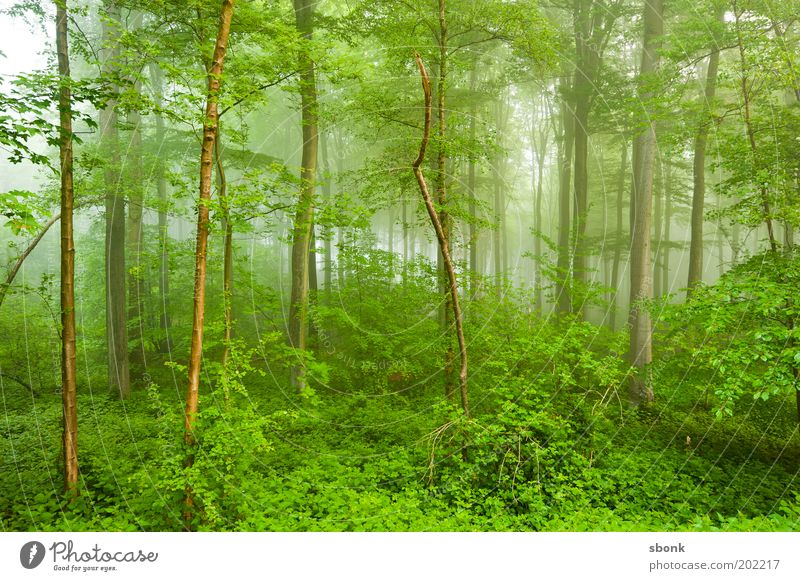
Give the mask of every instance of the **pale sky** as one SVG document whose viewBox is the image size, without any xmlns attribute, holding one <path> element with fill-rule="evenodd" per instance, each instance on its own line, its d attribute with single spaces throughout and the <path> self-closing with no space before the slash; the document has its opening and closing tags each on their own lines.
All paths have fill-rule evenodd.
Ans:
<svg viewBox="0 0 800 581">
<path fill-rule="evenodd" d="M 46 58 L 40 54 L 46 47 L 49 41 L 40 30 L 33 30 L 21 19 L 0 15 L 0 49 L 6 58 L 0 57 L 0 75 L 17 74 L 22 71 L 30 71 L 42 68 L 46 63 Z M 0 0 L 0 10 L 5 10 L 14 4 L 15 0 Z"/>
</svg>

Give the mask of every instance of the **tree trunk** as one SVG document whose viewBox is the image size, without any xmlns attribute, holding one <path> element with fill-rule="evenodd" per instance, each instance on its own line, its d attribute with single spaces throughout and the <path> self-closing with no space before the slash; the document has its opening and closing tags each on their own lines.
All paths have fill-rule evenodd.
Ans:
<svg viewBox="0 0 800 581">
<path fill-rule="evenodd" d="M 59 149 L 60 153 L 61 237 L 61 250 L 60 254 L 61 268 L 60 293 L 61 328 L 61 359 L 63 427 L 64 482 L 66 492 L 77 494 L 79 473 L 78 460 L 77 421 L 76 333 L 74 287 L 74 266 L 73 211 L 74 192 L 73 181 L 73 141 L 70 67 L 68 45 L 68 18 L 66 1 L 57 3 L 56 16 L 56 38 L 58 65 L 60 80 L 59 103 L 60 132 Z"/>
<path fill-rule="evenodd" d="M 614 290 L 614 296 L 612 302 L 612 330 L 617 331 L 617 315 L 619 303 L 620 285 L 620 279 L 619 275 L 622 249 L 623 245 L 623 207 L 624 193 L 626 182 L 626 177 L 628 166 L 628 144 L 624 136 L 621 145 L 621 161 L 617 189 L 616 212 L 616 231 L 612 270 L 610 285 Z"/>
<path fill-rule="evenodd" d="M 470 218 L 469 229 L 469 249 L 470 297 L 474 300 L 477 296 L 477 277 L 479 273 L 478 260 L 478 251 L 477 198 L 476 185 L 477 181 L 476 174 L 476 154 L 472 151 L 468 158 L 468 166 L 467 187 L 469 199 L 468 208 Z M 477 108 L 474 101 L 470 108 L 469 132 L 470 146 L 476 148 L 476 126 Z M 477 61 L 470 70 L 470 92 L 474 93 L 476 89 Z"/>
<path fill-rule="evenodd" d="M 230 206 L 227 191 L 227 182 L 222 157 L 222 141 L 221 126 L 218 120 L 214 148 L 217 171 L 217 181 L 222 217 L 224 238 L 223 247 L 223 344 L 222 364 L 224 374 L 227 370 L 227 366 L 230 354 L 233 324 L 233 309 L 232 305 L 233 297 L 233 230 L 230 215 Z"/>
<path fill-rule="evenodd" d="M 559 179 L 559 208 L 557 274 L 558 280 L 556 288 L 558 311 L 561 315 L 569 314 L 572 308 L 569 284 L 570 278 L 570 231 L 571 175 L 572 155 L 574 143 L 574 110 L 572 106 L 571 88 L 562 76 L 561 85 L 562 99 L 561 104 L 561 116 L 562 130 L 559 151 L 560 162 Z"/>
<path fill-rule="evenodd" d="M 543 124 L 538 133 L 539 139 L 537 144 L 535 137 L 535 120 L 531 128 L 531 141 L 536 144 L 534 154 L 536 161 L 536 176 L 534 210 L 534 227 L 535 231 L 534 248 L 535 259 L 534 263 L 535 275 L 535 303 L 537 312 L 541 314 L 544 306 L 541 262 L 542 258 L 543 214 L 543 193 L 544 165 L 546 157 L 547 137 L 547 125 Z"/>
<path fill-rule="evenodd" d="M 138 111 L 134 109 L 129 112 L 126 122 L 131 128 L 130 141 L 126 157 L 126 181 L 129 192 L 126 240 L 128 258 L 127 262 L 128 290 L 128 321 L 131 325 L 128 340 L 130 347 L 130 364 L 143 369 L 146 361 L 144 338 L 145 321 L 142 253 L 143 235 L 143 213 L 144 193 L 142 185 L 143 166 L 142 155 L 141 117 Z M 134 12 L 130 31 L 134 32 L 141 27 L 142 12 Z M 133 84 L 133 90 L 138 94 L 141 89 L 140 82 L 136 79 Z"/>
<path fill-rule="evenodd" d="M 742 37 L 740 20 L 742 14 L 734 2 L 733 9 L 737 39 L 737 45 L 740 59 L 741 75 L 741 90 L 744 120 L 746 131 L 752 154 L 754 167 L 758 162 L 758 149 L 751 114 L 751 93 L 752 87 L 749 82 L 747 60 L 745 54 L 745 47 Z M 771 251 L 776 252 L 778 248 L 777 239 L 774 231 L 771 206 L 766 185 L 759 186 L 762 209 L 767 230 Z"/>
<path fill-rule="evenodd" d="M 115 108 L 118 102 L 113 97 L 100 112 L 99 124 L 101 149 L 107 161 L 103 174 L 105 193 L 105 272 L 106 294 L 106 326 L 109 391 L 124 399 L 130 394 L 130 382 L 126 298 L 126 277 L 125 242 L 126 227 L 124 199 L 120 191 L 121 180 L 118 135 L 118 116 Z M 118 40 L 120 23 L 118 6 L 112 2 L 108 8 L 107 18 L 102 19 L 104 63 L 104 72 L 111 73 L 118 64 L 119 55 Z"/>
<path fill-rule="evenodd" d="M 447 241 L 446 235 L 439 215 L 436 210 L 421 168 L 425 155 L 430 133 L 432 101 L 429 79 L 420 55 L 416 54 L 416 61 L 421 75 L 425 100 L 425 120 L 423 132 L 423 137 L 418 157 L 412 165 L 429 217 L 435 229 L 449 283 L 450 303 L 452 307 L 459 349 L 460 359 L 459 383 L 462 407 L 464 413 L 468 418 L 470 414 L 469 407 L 467 386 L 468 378 L 468 368 L 466 344 L 463 329 L 463 319 L 459 302 L 457 280 Z"/>
<path fill-rule="evenodd" d="M 197 233 L 195 257 L 196 261 L 195 272 L 193 318 L 186 399 L 185 420 L 185 437 L 187 444 L 192 445 L 196 442 L 193 433 L 197 411 L 204 325 L 205 289 L 207 260 L 206 260 L 209 218 L 209 203 L 211 196 L 213 157 L 216 139 L 218 118 L 218 99 L 222 77 L 224 58 L 226 53 L 234 4 L 234 0 L 223 0 L 217 36 L 211 64 L 208 74 L 208 83 L 200 161 L 200 178 Z"/>
<path fill-rule="evenodd" d="M 704 117 L 700 122 L 694 142 L 693 171 L 693 186 L 691 220 L 691 230 L 687 290 L 687 299 L 691 296 L 692 289 L 702 281 L 704 254 L 704 214 L 705 192 L 705 158 L 708 135 L 716 92 L 720 53 L 718 42 L 713 42 L 712 51 L 709 57 L 704 94 Z M 724 21 L 724 8 L 721 4 L 716 10 L 716 20 Z"/>
<path fill-rule="evenodd" d="M 649 307 L 640 303 L 652 298 L 651 234 L 654 163 L 657 143 L 654 123 L 650 122 L 648 128 L 636 138 L 634 145 L 635 152 L 634 179 L 634 206 L 632 235 L 630 293 L 631 300 L 630 319 L 630 361 L 638 373 L 631 379 L 629 394 L 633 406 L 652 401 L 654 396 L 646 370 L 652 359 L 652 328 Z M 644 36 L 639 81 L 641 86 L 658 70 L 660 59 L 659 53 L 663 31 L 663 0 L 647 0 L 644 7 Z M 649 101 L 654 95 L 647 91 L 642 94 L 645 117 L 652 120 Z"/>
<path fill-rule="evenodd" d="M 574 280 L 581 294 L 581 304 L 571 306 L 585 319 L 585 302 L 588 273 L 587 266 L 589 251 L 586 240 L 586 233 L 589 206 L 588 201 L 588 169 L 589 119 L 596 91 L 597 79 L 600 70 L 603 48 L 612 28 L 615 17 L 604 4 L 593 0 L 577 0 L 574 5 L 574 29 L 576 53 L 576 65 L 572 90 L 574 102 L 574 189 L 575 195 L 573 241 L 574 254 L 572 271 Z"/>
<path fill-rule="evenodd" d="M 161 351 L 168 354 L 171 350 L 170 329 L 169 278 L 169 243 L 167 210 L 168 206 L 168 196 L 166 174 L 166 164 L 160 155 L 156 164 L 157 180 L 158 209 L 159 255 L 159 277 L 158 284 L 159 288 L 160 320 L 160 326 L 164 335 L 164 339 L 161 345 Z M 159 67 L 155 65 L 152 68 L 152 80 L 155 104 L 158 109 L 162 106 L 163 92 L 163 73 Z M 157 113 L 155 118 L 156 130 L 156 141 L 159 152 L 164 145 L 166 137 L 164 119 L 162 113 Z"/>
<path fill-rule="evenodd" d="M 662 245 L 663 210 L 664 202 L 663 175 L 663 169 L 661 160 L 655 160 L 654 177 L 654 215 L 653 219 L 654 231 L 652 240 L 656 244 L 652 254 L 654 274 L 653 273 L 654 285 L 653 293 L 655 297 L 660 297 L 662 293 L 662 286 L 660 262 L 663 250 Z"/>
<path fill-rule="evenodd" d="M 323 194 L 326 204 L 330 205 L 332 202 L 332 192 L 330 170 L 331 172 L 330 161 L 328 156 L 327 141 L 326 133 L 320 133 L 319 140 L 322 166 L 324 175 L 321 177 Z M 325 226 L 323 233 L 324 255 L 324 283 L 326 292 L 330 290 L 332 282 L 332 245 L 331 240 L 333 234 L 329 226 Z"/>
<path fill-rule="evenodd" d="M 671 290 L 670 265 L 671 245 L 671 226 L 673 206 L 672 193 L 672 168 L 666 159 L 663 167 L 664 175 L 664 191 L 663 189 L 664 203 L 663 245 L 661 262 L 662 272 L 661 276 L 662 292 L 665 294 L 669 294 Z"/>
<path fill-rule="evenodd" d="M 302 148 L 301 187 L 293 226 L 291 267 L 292 271 L 292 286 L 289 319 L 289 338 L 291 346 L 301 351 L 306 349 L 308 332 L 309 254 L 313 222 L 313 206 L 317 160 L 318 138 L 317 104 L 315 70 L 315 65 L 306 46 L 301 50 L 299 63 L 302 118 L 302 130 L 303 144 Z M 294 8 L 297 28 L 307 43 L 313 36 L 313 19 L 316 0 L 294 0 Z M 306 387 L 305 367 L 302 361 L 292 367 L 291 373 L 292 386 L 301 393 Z"/>
</svg>

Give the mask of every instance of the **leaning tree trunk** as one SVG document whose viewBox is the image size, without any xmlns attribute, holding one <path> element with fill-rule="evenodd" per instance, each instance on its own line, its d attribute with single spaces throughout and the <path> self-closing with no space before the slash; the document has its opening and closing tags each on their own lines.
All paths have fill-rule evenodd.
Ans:
<svg viewBox="0 0 800 581">
<path fill-rule="evenodd" d="M 212 175 L 218 118 L 218 101 L 222 77 L 224 57 L 226 53 L 234 4 L 234 0 L 223 0 L 215 46 L 208 77 L 205 113 L 201 148 L 198 215 L 195 257 L 195 275 L 193 317 L 186 398 L 185 419 L 185 439 L 187 444 L 191 446 L 195 445 L 194 428 L 198 407 L 198 400 L 203 341 L 208 232 L 209 224 L 209 204 L 211 197 Z M 191 490 L 187 490 L 187 505 L 191 506 Z"/>
<path fill-rule="evenodd" d="M 633 406 L 652 401 L 654 396 L 646 370 L 652 359 L 652 327 L 649 306 L 643 303 L 652 298 L 651 234 L 654 166 L 656 147 L 655 124 L 651 121 L 645 131 L 636 138 L 634 145 L 634 203 L 631 254 L 630 297 L 630 361 L 637 371 L 630 381 L 629 394 Z M 644 36 L 639 81 L 641 87 L 651 81 L 650 77 L 657 72 L 660 60 L 659 53 L 663 31 L 663 0 L 646 0 L 644 8 Z M 642 92 L 645 117 L 652 120 L 650 101 L 654 96 L 649 89 Z"/>
<path fill-rule="evenodd" d="M 60 132 L 59 149 L 60 153 L 61 233 L 61 268 L 60 297 L 62 336 L 61 362 L 63 422 L 64 484 L 67 492 L 77 493 L 79 472 L 78 463 L 77 426 L 76 331 L 74 289 L 74 265 L 73 210 L 74 198 L 73 175 L 73 142 L 70 73 L 67 26 L 68 20 L 66 1 L 57 3 L 56 18 L 56 36 L 58 68 L 60 79 L 59 104 Z"/>
<path fill-rule="evenodd" d="M 425 120 L 423 130 L 423 137 L 418 156 L 412 165 L 413 171 L 418 183 L 428 214 L 436 233 L 443 261 L 449 284 L 450 304 L 452 308 L 459 348 L 460 360 L 459 382 L 462 407 L 464 413 L 468 418 L 470 414 L 469 407 L 467 386 L 468 376 L 468 368 L 466 344 L 463 329 L 463 318 L 459 302 L 457 279 L 446 236 L 440 217 L 435 208 L 433 200 L 421 169 L 424 159 L 429 139 L 432 113 L 432 101 L 430 84 L 428 75 L 420 56 L 416 53 L 415 57 L 421 75 L 425 101 Z"/>
<path fill-rule="evenodd" d="M 308 333 L 309 269 L 309 254 L 313 221 L 313 207 L 316 173 L 318 142 L 318 123 L 315 66 L 306 46 L 300 53 L 300 82 L 303 144 L 302 148 L 301 187 L 293 226 L 291 268 L 292 276 L 289 322 L 289 342 L 295 349 L 302 351 L 306 350 Z M 294 0 L 294 8 L 297 28 L 306 42 L 313 38 L 313 17 L 316 0 Z M 291 368 L 292 384 L 299 393 L 307 387 L 304 361 L 300 361 Z"/>
</svg>

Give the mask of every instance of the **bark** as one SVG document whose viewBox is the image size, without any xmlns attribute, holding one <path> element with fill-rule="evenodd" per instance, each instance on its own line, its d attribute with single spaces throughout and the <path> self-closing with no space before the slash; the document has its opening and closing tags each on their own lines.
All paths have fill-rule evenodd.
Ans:
<svg viewBox="0 0 800 581">
<path fill-rule="evenodd" d="M 61 361 L 63 428 L 64 484 L 66 492 L 77 494 L 79 473 L 78 454 L 76 351 L 76 335 L 74 285 L 74 262 L 73 211 L 74 195 L 73 172 L 73 143 L 70 66 L 68 44 L 68 23 L 67 2 L 57 3 L 56 16 L 56 37 L 58 68 L 60 78 L 59 105 L 60 135 L 59 150 L 60 154 L 61 240 L 60 260 L 61 264 L 60 299 L 61 323 Z"/>
<path fill-rule="evenodd" d="M 303 144 L 302 148 L 301 187 L 293 227 L 291 268 L 292 272 L 292 286 L 289 319 L 289 338 L 291 346 L 301 351 L 306 350 L 308 333 L 309 283 L 309 254 L 313 223 L 313 207 L 317 160 L 318 138 L 318 121 L 315 70 L 315 65 L 308 52 L 305 48 L 300 55 L 300 84 L 302 116 L 302 130 Z M 313 38 L 313 14 L 316 0 L 294 0 L 294 7 L 297 29 L 307 42 Z M 306 388 L 305 368 L 302 361 L 291 368 L 292 384 L 299 393 Z"/>
<path fill-rule="evenodd" d="M 706 77 L 704 95 L 704 106 L 705 118 L 701 122 L 694 140 L 693 173 L 693 183 L 690 244 L 687 289 L 687 299 L 691 296 L 692 290 L 702 281 L 704 254 L 704 225 L 705 183 L 705 158 L 707 146 L 708 135 L 716 92 L 720 53 L 718 43 L 714 41 L 709 59 Z M 716 18 L 719 22 L 724 20 L 724 8 L 720 5 L 716 12 Z"/>
<path fill-rule="evenodd" d="M 634 204 L 632 236 L 630 289 L 631 304 L 630 315 L 630 362 L 638 372 L 632 377 L 629 388 L 630 401 L 634 406 L 652 401 L 654 396 L 646 367 L 652 362 L 652 325 L 648 307 L 640 302 L 652 299 L 652 271 L 650 247 L 651 241 L 653 182 L 656 141 L 655 125 L 651 122 L 644 132 L 637 137 L 634 146 Z M 639 80 L 642 87 L 657 70 L 660 60 L 659 52 L 663 33 L 663 0 L 647 0 L 644 7 L 644 36 Z M 648 101 L 654 97 L 649 89 L 643 89 L 642 96 L 646 118 L 652 118 Z"/>
<path fill-rule="evenodd" d="M 459 301 L 457 280 L 443 225 L 437 212 L 421 169 L 424 160 L 429 139 L 432 114 L 432 101 L 430 84 L 428 74 L 418 53 L 415 57 L 420 72 L 425 99 L 425 121 L 423 131 L 423 136 L 418 156 L 412 165 L 413 170 L 430 219 L 435 230 L 449 284 L 450 304 L 452 308 L 459 348 L 460 361 L 459 382 L 462 408 L 466 417 L 470 416 L 467 386 L 468 378 L 468 366 L 466 344 L 463 329 L 463 319 Z"/>
<path fill-rule="evenodd" d="M 109 390 L 124 400 L 130 393 L 130 380 L 126 300 L 126 277 L 125 242 L 126 225 L 124 200 L 120 190 L 121 179 L 116 106 L 116 99 L 111 99 L 100 113 L 100 143 L 108 162 L 103 173 L 105 193 L 105 273 L 106 295 L 106 328 Z M 118 40 L 119 26 L 119 9 L 115 2 L 108 6 L 107 20 L 103 20 L 104 72 L 111 73 L 119 60 Z"/>
<path fill-rule="evenodd" d="M 218 118 L 218 99 L 234 4 L 234 0 L 223 0 L 218 29 L 211 65 L 208 74 L 208 82 L 200 161 L 199 201 L 195 258 L 195 275 L 193 317 L 185 414 L 185 437 L 187 444 L 192 445 L 196 442 L 193 433 L 198 406 L 198 399 L 204 325 L 204 318 L 209 216 L 209 204 L 211 195 L 213 156 L 216 139 Z"/>
</svg>

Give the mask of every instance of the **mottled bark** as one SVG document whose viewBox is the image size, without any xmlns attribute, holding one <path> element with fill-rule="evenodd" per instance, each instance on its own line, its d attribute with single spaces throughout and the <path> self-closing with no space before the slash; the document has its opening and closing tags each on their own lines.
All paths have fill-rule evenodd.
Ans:
<svg viewBox="0 0 800 581">
<path fill-rule="evenodd" d="M 74 247 L 73 206 L 74 202 L 72 104 L 70 84 L 70 65 L 68 43 L 68 21 L 67 2 L 57 3 L 56 16 L 56 38 L 58 69 L 60 79 L 59 104 L 60 138 L 59 142 L 60 164 L 60 201 L 61 211 L 60 232 L 61 238 L 60 261 L 61 367 L 63 426 L 64 485 L 67 492 L 77 493 L 79 476 L 78 455 L 76 344 L 75 304 L 74 295 Z"/>
<path fill-rule="evenodd" d="M 185 437 L 187 444 L 193 445 L 195 441 L 193 432 L 198 406 L 199 385 L 203 342 L 208 231 L 209 221 L 209 204 L 211 197 L 213 158 L 218 122 L 218 101 L 222 77 L 224 59 L 226 53 L 234 4 L 234 0 L 223 0 L 214 51 L 208 75 L 206 103 L 201 146 L 198 215 L 195 258 L 195 274 L 193 316 L 186 399 L 185 418 Z"/>
</svg>

